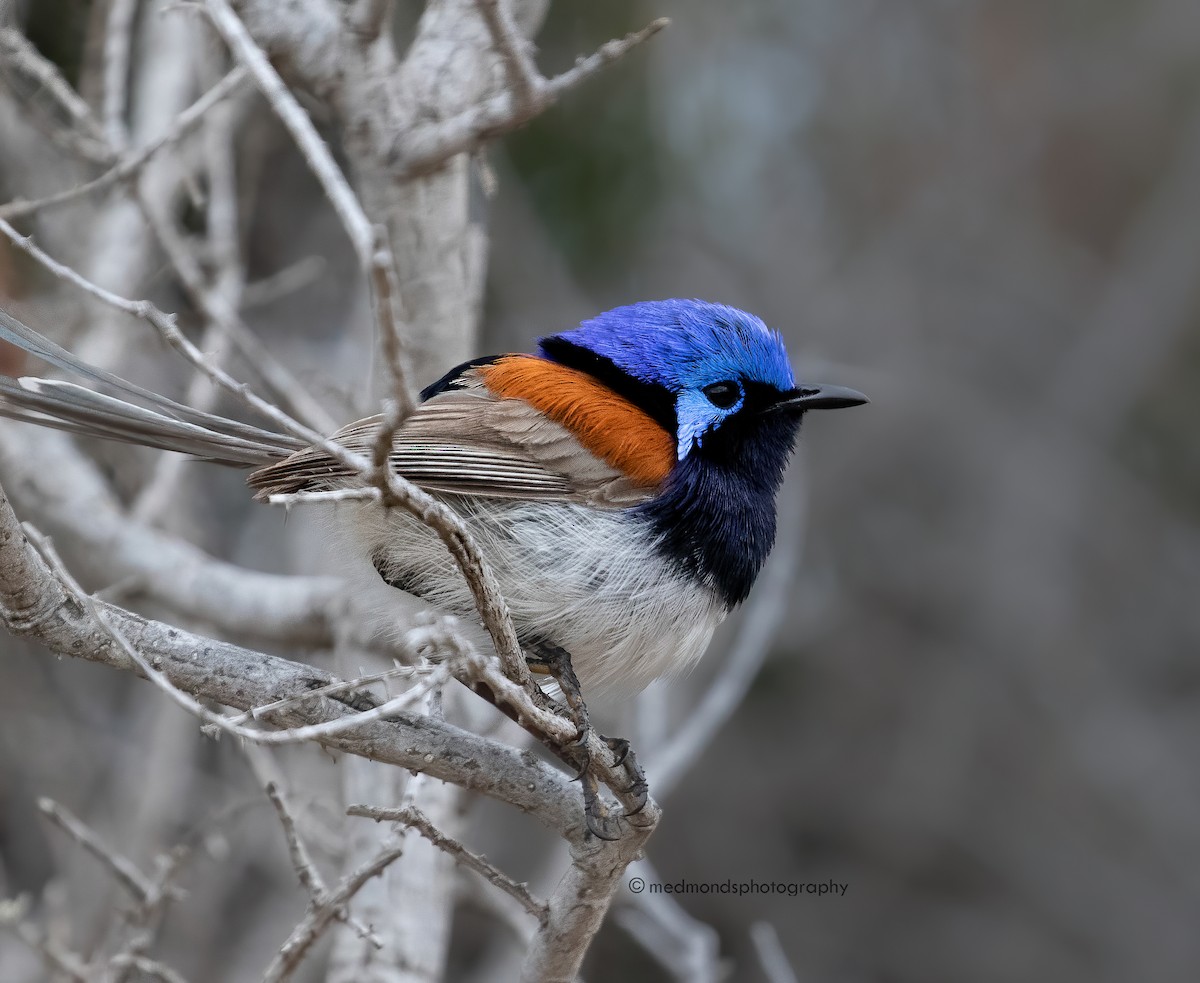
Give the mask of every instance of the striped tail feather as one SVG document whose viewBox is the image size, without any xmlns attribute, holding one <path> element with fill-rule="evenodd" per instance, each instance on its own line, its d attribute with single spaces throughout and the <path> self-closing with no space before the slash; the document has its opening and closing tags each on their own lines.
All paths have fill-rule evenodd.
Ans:
<svg viewBox="0 0 1200 983">
<path fill-rule="evenodd" d="M 113 392 L 114 396 L 70 382 L 28 376 L 15 379 L 0 375 L 0 415 L 77 434 L 184 453 L 200 459 L 238 467 L 260 466 L 281 459 L 307 445 L 297 439 L 189 407 L 139 386 L 81 360 L 0 309 L 0 339 L 62 370 Z"/>
</svg>

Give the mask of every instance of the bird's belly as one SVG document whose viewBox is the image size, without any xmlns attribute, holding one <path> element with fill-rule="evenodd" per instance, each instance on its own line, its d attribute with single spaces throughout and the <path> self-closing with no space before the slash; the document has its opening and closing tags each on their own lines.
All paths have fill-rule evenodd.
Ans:
<svg viewBox="0 0 1200 983">
<path fill-rule="evenodd" d="M 522 642 L 547 640 L 569 651 L 583 687 L 637 691 L 658 677 L 686 671 L 700 658 L 727 609 L 713 592 L 658 555 L 649 526 L 627 512 L 602 510 L 575 504 L 447 499 L 465 519 L 498 580 Z M 451 613 L 477 621 L 473 599 L 444 546 L 427 527 L 402 512 L 356 507 L 348 525 L 364 556 L 371 557 L 381 577 Z"/>
</svg>

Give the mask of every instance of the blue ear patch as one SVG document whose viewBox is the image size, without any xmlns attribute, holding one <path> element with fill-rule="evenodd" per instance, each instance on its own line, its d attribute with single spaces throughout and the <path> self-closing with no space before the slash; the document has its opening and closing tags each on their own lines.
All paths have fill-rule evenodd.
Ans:
<svg viewBox="0 0 1200 983">
<path fill-rule="evenodd" d="M 710 401 L 701 390 L 688 389 L 681 392 L 676 402 L 677 432 L 677 458 L 681 460 L 696 447 L 700 447 L 703 442 L 704 434 L 728 416 L 737 412 L 744 403 L 744 395 L 729 407 L 719 408 Z"/>
</svg>

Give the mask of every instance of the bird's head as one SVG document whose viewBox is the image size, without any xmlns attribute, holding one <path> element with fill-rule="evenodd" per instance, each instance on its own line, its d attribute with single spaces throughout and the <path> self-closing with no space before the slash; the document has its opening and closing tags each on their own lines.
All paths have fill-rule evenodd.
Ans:
<svg viewBox="0 0 1200 983">
<path fill-rule="evenodd" d="M 863 394 L 838 386 L 797 384 L 781 336 L 755 316 L 732 307 L 695 300 L 672 300 L 636 303 L 610 310 L 570 331 L 540 339 L 541 353 L 557 362 L 585 371 L 642 408 L 675 437 L 678 461 L 696 453 L 717 461 L 735 459 L 764 437 L 779 446 L 781 458 L 789 452 L 801 417 L 807 410 L 846 407 L 868 402 Z"/>
</svg>

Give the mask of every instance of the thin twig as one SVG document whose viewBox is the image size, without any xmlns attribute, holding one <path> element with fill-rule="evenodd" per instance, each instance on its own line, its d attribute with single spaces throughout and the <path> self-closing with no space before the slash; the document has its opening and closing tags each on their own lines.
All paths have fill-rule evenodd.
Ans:
<svg viewBox="0 0 1200 983">
<path fill-rule="evenodd" d="M 42 56 L 33 45 L 19 31 L 4 26 L 0 31 L 0 55 L 16 69 L 42 86 L 55 100 L 75 125 L 84 131 L 87 139 L 95 144 L 102 156 L 112 156 L 105 144 L 103 133 L 96 124 L 90 108 L 87 103 L 70 85 L 52 62 Z"/>
<path fill-rule="evenodd" d="M 207 281 L 197 269 L 194 283 L 185 284 L 188 291 L 211 299 L 212 306 L 231 313 L 238 309 L 246 276 L 241 251 L 236 154 L 237 113 L 234 106 L 227 102 L 215 107 L 201 136 L 205 171 L 208 180 L 205 227 L 209 257 L 214 269 Z M 130 510 L 134 517 L 151 524 L 174 523 L 178 515 L 178 503 L 185 495 L 189 463 L 183 455 L 160 455 L 148 480 L 144 482 Z M 165 229 L 174 230 L 168 211 L 139 184 L 134 186 L 138 203 L 184 280 L 181 259 L 190 255 L 179 237 L 170 235 Z M 235 316 L 222 319 L 209 318 L 199 344 L 218 365 L 227 366 L 232 347 L 233 322 L 241 323 Z M 183 401 L 194 409 L 215 411 L 219 392 L 202 372 L 194 369 Z"/>
<path fill-rule="evenodd" d="M 374 707 L 330 721 L 299 727 L 270 731 L 263 731 L 229 724 L 229 718 L 222 716 L 207 721 L 221 730 L 262 745 L 283 745 L 322 740 L 354 729 L 376 720 L 385 720 L 413 706 L 431 689 L 443 683 L 453 676 L 449 663 L 440 666 L 405 692 Z M 266 714 L 254 712 L 256 719 Z"/>
<path fill-rule="evenodd" d="M 714 928 L 690 915 L 673 895 L 655 889 L 662 879 L 649 860 L 643 858 L 629 869 L 644 884 L 641 892 L 624 891 L 628 904 L 615 910 L 616 922 L 676 979 L 696 983 L 720 983 L 727 975 L 727 970 L 721 965 L 719 936 Z"/>
<path fill-rule="evenodd" d="M 524 752 L 428 717 L 402 713 L 394 722 L 368 724 L 362 734 L 336 735 L 327 741 L 330 747 L 365 758 L 421 772 L 510 803 L 573 842 L 583 836 L 578 793 L 558 770 Z M 110 620 L 180 687 L 201 698 L 241 710 L 271 702 L 282 693 L 304 692 L 315 683 L 335 682 L 327 673 L 308 665 L 201 636 L 161 622 L 147 620 L 112 605 L 100 604 Z M 68 658 L 84 659 L 127 672 L 137 667 L 84 606 L 75 601 L 33 545 L 13 512 L 5 491 L 0 486 L 0 619 L 11 632 L 40 641 L 49 651 Z M 350 709 L 330 699 L 303 705 L 287 713 L 287 719 L 306 723 L 343 717 Z"/>
<path fill-rule="evenodd" d="M 289 508 L 295 505 L 310 504 L 322 504 L 346 502 L 379 501 L 383 495 L 377 487 L 357 488 L 352 487 L 325 491 L 308 491 L 292 493 L 279 493 L 270 495 L 267 500 L 270 505 L 279 505 Z"/>
<path fill-rule="evenodd" d="M 538 92 L 544 81 L 529 52 L 530 42 L 521 32 L 512 16 L 511 0 L 475 0 L 487 24 L 497 51 L 503 61 L 509 86 L 513 94 L 516 110 L 524 112 L 535 106 Z"/>
<path fill-rule="evenodd" d="M 242 307 L 244 311 L 265 306 L 309 286 L 317 281 L 326 270 L 327 263 L 323 256 L 316 255 L 308 255 L 291 264 L 246 285 L 242 294 Z"/>
<path fill-rule="evenodd" d="M 23 895 L 15 899 L 0 899 L 0 929 L 8 928 L 28 947 L 39 954 L 58 971 L 76 983 L 91 983 L 93 976 L 88 966 L 81 956 L 59 946 L 33 924 L 24 920 L 30 906 L 28 896 Z"/>
<path fill-rule="evenodd" d="M 29 237 L 22 236 L 8 223 L 0 218 L 0 232 L 57 277 L 72 284 L 105 303 L 148 322 L 193 365 L 202 368 L 208 376 L 290 434 L 319 447 L 336 460 L 361 475 L 385 479 L 389 504 L 397 505 L 432 528 L 446 546 L 469 584 L 482 620 L 504 665 L 505 673 L 530 693 L 536 688 L 525 661 L 497 581 L 485 563 L 462 518 L 445 505 L 389 469 L 387 475 L 377 476 L 372 462 L 307 427 L 256 394 L 219 367 L 214 365 L 180 332 L 173 318 L 148 301 L 133 301 L 106 290 L 41 250 Z M 601 750 L 599 761 L 611 760 L 611 753 Z"/>
<path fill-rule="evenodd" d="M 542 921 L 547 915 L 547 906 L 532 895 L 527 884 L 516 881 L 497 868 L 482 855 L 473 853 L 458 840 L 445 834 L 436 828 L 423 813 L 413 806 L 397 809 L 364 805 L 351 805 L 347 810 L 347 815 L 372 819 L 377 822 L 388 821 L 395 822 L 415 830 L 436 847 L 453 857 L 457 863 L 476 872 L 483 878 L 520 903 L 524 910 Z"/>
<path fill-rule="evenodd" d="M 127 106 L 127 97 L 135 19 L 139 0 L 112 0 L 106 21 L 103 54 L 104 64 L 102 110 L 103 128 L 111 147 L 119 151 L 128 144 L 129 136 L 124 117 Z"/>
<path fill-rule="evenodd" d="M 49 541 L 37 530 L 27 524 L 24 528 L 30 540 L 43 556 L 62 584 L 100 625 L 114 642 L 142 672 L 144 676 L 182 708 L 216 730 L 261 745 L 282 745 L 318 741 L 342 734 L 377 720 L 384 720 L 409 707 L 432 689 L 452 676 L 455 667 L 449 660 L 401 695 L 368 710 L 307 726 L 268 731 L 242 726 L 231 722 L 230 718 L 210 710 L 190 695 L 177 687 L 156 666 L 152 666 L 109 619 L 106 612 L 76 582 Z M 473 652 L 466 652 L 480 662 L 486 661 Z M 503 680 L 498 672 L 491 673 Z"/>
<path fill-rule="evenodd" d="M 387 243 L 384 229 L 379 227 L 369 269 L 373 289 L 375 314 L 380 346 L 389 375 L 393 407 L 385 409 L 377 438 L 373 459 L 377 469 L 386 466 L 395 432 L 403 422 L 416 409 L 408 379 L 409 371 L 404 342 L 402 301 L 392 253 Z"/>
<path fill-rule="evenodd" d="M 249 70 L 268 103 L 290 133 L 340 219 L 363 269 L 370 277 L 380 340 L 391 375 L 395 410 L 385 414 L 380 437 L 393 431 L 412 411 L 414 403 L 408 383 L 403 350 L 399 296 L 393 257 L 385 234 L 372 224 L 311 120 L 290 92 L 266 56 L 226 0 L 204 0 L 206 9 L 215 27 L 237 59 Z M 384 482 L 377 482 L 386 497 L 389 493 Z"/>
<path fill-rule="evenodd" d="M 659 18 L 641 30 L 608 42 L 588 57 L 579 59 L 571 69 L 551 79 L 539 79 L 529 100 L 522 104 L 515 93 L 505 91 L 448 119 L 428 124 L 401 135 L 391 152 L 392 164 L 400 176 L 414 176 L 435 170 L 456 154 L 475 151 L 483 142 L 524 125 L 553 104 L 565 93 L 593 76 L 666 27 L 671 22 L 666 18 Z"/>
<path fill-rule="evenodd" d="M 435 671 L 433 666 L 399 666 L 374 674 L 360 676 L 349 680 L 341 680 L 260 706 L 241 714 L 227 718 L 230 723 L 239 724 L 268 715 L 276 714 L 293 709 L 306 701 L 361 689 L 372 684 L 390 679 L 424 675 Z"/>
<path fill-rule="evenodd" d="M 255 749 L 248 756 L 254 771 L 261 781 L 283 829 L 291 862 L 303 887 L 309 895 L 311 904 L 318 906 L 326 903 L 328 892 L 324 880 L 302 839 L 290 807 L 281 789 L 278 776 L 273 780 L 264 781 L 263 766 L 268 759 L 269 752 Z M 373 930 L 359 920 L 351 917 L 344 906 L 335 917 L 349 924 L 360 937 L 366 939 L 375 949 L 383 949 L 383 943 Z"/>
<path fill-rule="evenodd" d="M 107 845 L 81 820 L 64 807 L 50 798 L 43 797 L 38 800 L 38 808 L 43 814 L 88 852 L 98 859 L 111 871 L 118 882 L 140 903 L 145 903 L 155 893 L 152 883 L 132 862 Z"/>
<path fill-rule="evenodd" d="M 592 77 L 624 56 L 630 51 L 670 25 L 670 19 L 662 16 L 640 30 L 629 34 L 622 38 L 611 40 L 602 45 L 592 55 L 579 59 L 572 68 L 550 79 L 547 83 L 547 89 L 554 99 Z"/>
<path fill-rule="evenodd" d="M 67 203 L 133 178 L 164 148 L 177 142 L 193 130 L 211 109 L 234 92 L 244 81 L 247 74 L 243 68 L 237 67 L 175 118 L 165 130 L 147 144 L 123 156 L 105 172 L 93 179 L 76 186 L 36 200 L 15 200 L 0 206 L 0 218 L 14 220 Z"/>
<path fill-rule="evenodd" d="M 238 61 L 248 69 L 259 89 L 291 135 L 337 213 L 364 270 L 371 268 L 375 247 L 375 237 L 372 225 L 329 150 L 310 119 L 289 91 L 261 48 L 257 44 L 226 0 L 204 0 L 204 6 L 213 24 Z"/>
<path fill-rule="evenodd" d="M 278 786 L 275 782 L 266 782 L 265 791 L 276 813 L 284 832 L 290 859 L 302 886 L 315 899 L 326 894 L 322 876 L 314 863 L 298 833 L 295 822 Z"/>
<path fill-rule="evenodd" d="M 798 978 L 783 949 L 777 932 L 771 923 L 764 921 L 754 922 L 750 929 L 750 935 L 763 972 L 769 983 L 798 983 Z"/>
<path fill-rule="evenodd" d="M 347 20 L 353 30 L 364 41 L 370 43 L 386 35 L 385 28 L 391 24 L 394 0 L 359 0 L 347 14 Z"/>
<path fill-rule="evenodd" d="M 124 983 L 137 963 L 154 944 L 162 927 L 162 916 L 169 901 L 185 897 L 184 892 L 172 884 L 186 859 L 191 856 L 191 847 L 179 846 L 156 857 L 156 873 L 150 884 L 149 894 L 126 915 L 125 938 L 123 946 L 108 959 L 108 967 L 112 972 L 105 977 L 113 983 Z"/>
<path fill-rule="evenodd" d="M 117 969 L 135 969 L 140 973 L 162 983 L 187 983 L 186 979 L 177 971 L 161 962 L 142 955 L 126 953 L 120 953 L 110 961 L 110 966 Z"/>
<path fill-rule="evenodd" d="M 210 326 L 216 326 L 240 353 L 243 361 L 276 399 L 301 421 L 315 432 L 333 433 L 338 425 L 323 407 L 240 318 L 233 307 L 208 286 L 203 271 L 169 218 L 151 204 L 139 188 L 137 192 L 137 199 L 147 223 L 165 254 L 189 299 L 206 319 Z"/>
<path fill-rule="evenodd" d="M 225 103 L 217 108 L 203 134 L 204 154 L 204 168 L 208 178 L 208 189 L 206 226 L 208 254 L 214 269 L 212 277 L 212 292 L 217 299 L 235 310 L 240 306 L 246 279 L 246 269 L 241 246 L 241 217 L 239 213 L 239 193 L 237 160 L 240 114 L 236 104 Z M 220 341 L 228 341 L 223 326 L 213 324 L 208 331 L 220 333 Z M 237 66 L 232 72 L 245 71 L 243 66 Z"/>
<path fill-rule="evenodd" d="M 376 855 L 344 878 L 323 904 L 312 906 L 284 943 L 263 975 L 262 983 L 281 983 L 289 978 L 315 943 L 337 918 L 337 914 L 370 879 L 378 875 L 403 854 L 403 842 L 391 837 Z"/>
</svg>

